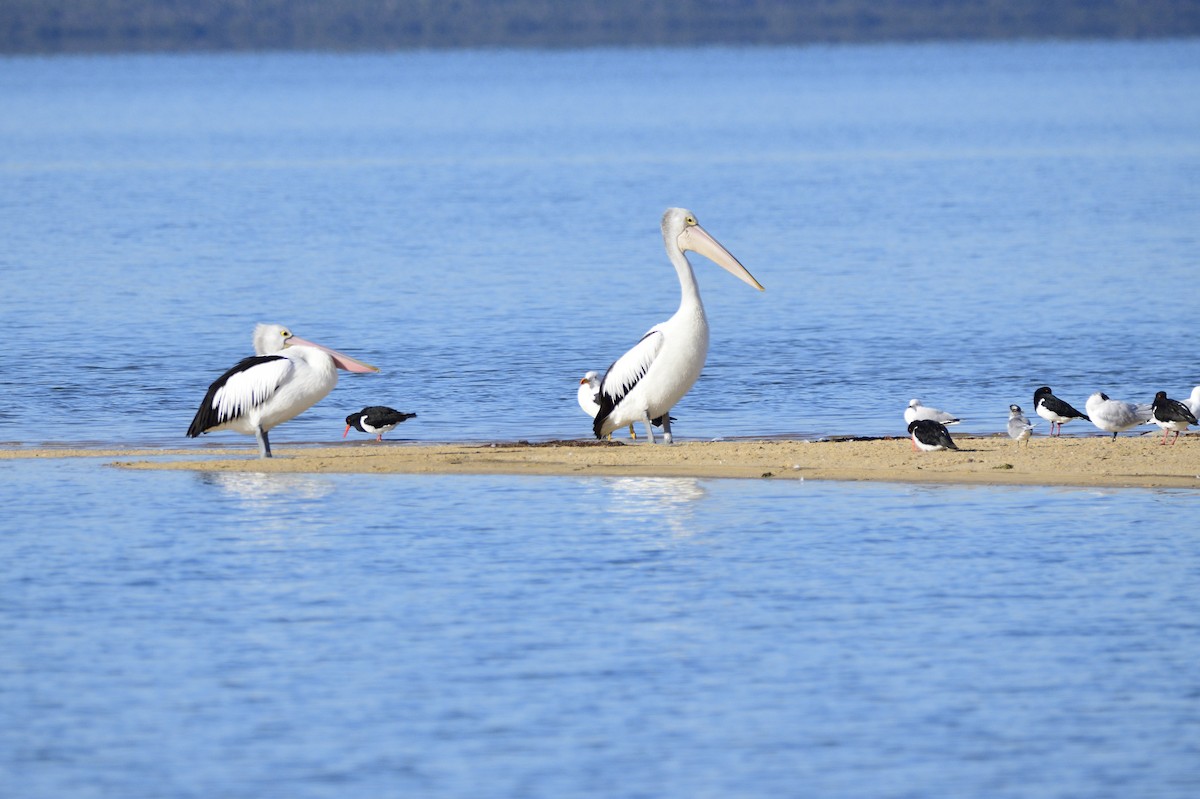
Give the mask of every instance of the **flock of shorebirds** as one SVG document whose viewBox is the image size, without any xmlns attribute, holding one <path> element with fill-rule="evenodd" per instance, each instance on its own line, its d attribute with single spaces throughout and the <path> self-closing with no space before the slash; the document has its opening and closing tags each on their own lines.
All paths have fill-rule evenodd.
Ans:
<svg viewBox="0 0 1200 799">
<path fill-rule="evenodd" d="M 707 357 L 709 330 L 696 279 L 686 253 L 698 253 L 761 292 L 763 287 L 736 258 L 700 226 L 690 210 L 669 207 L 662 217 L 661 230 L 668 257 L 677 274 L 682 295 L 675 315 L 648 330 L 636 344 L 610 366 L 603 376 L 589 371 L 580 382 L 578 400 L 581 408 L 591 416 L 594 435 L 600 440 L 627 426 L 633 436 L 635 422 L 643 422 L 649 443 L 656 442 L 655 427 L 661 427 L 663 443 L 672 443 L 670 411 L 699 378 Z M 299 338 L 283 325 L 259 324 L 253 338 L 255 354 L 240 361 L 211 383 L 188 429 L 190 438 L 214 431 L 229 430 L 256 437 L 260 457 L 272 457 L 268 433 L 276 426 L 295 417 L 328 395 L 337 382 L 338 369 L 356 373 L 379 372 L 377 368 L 319 344 Z M 1049 387 L 1040 387 L 1034 395 L 1036 413 L 1051 423 L 1051 430 L 1080 417 L 1113 434 L 1151 421 L 1169 432 L 1186 430 L 1200 412 L 1200 386 L 1196 387 L 1187 406 L 1159 392 L 1149 406 L 1120 402 L 1098 392 L 1087 399 L 1085 415 L 1053 395 Z M 950 414 L 924 406 L 914 398 L 904 414 L 915 450 L 957 449 L 945 426 L 960 421 Z M 384 406 L 369 406 L 346 417 L 345 437 L 351 428 L 376 436 L 376 440 L 413 415 Z M 1029 440 L 1033 428 L 1017 405 L 1011 405 L 1008 432 L 1018 443 Z"/>
<path fill-rule="evenodd" d="M 1200 386 L 1194 387 L 1188 399 L 1181 401 L 1169 398 L 1165 391 L 1158 391 L 1151 403 L 1141 404 L 1112 399 L 1102 392 L 1093 393 L 1085 403 L 1086 413 L 1082 413 L 1065 401 L 1055 396 L 1049 386 L 1042 386 L 1035 391 L 1033 397 L 1035 413 L 1050 423 L 1050 436 L 1061 435 L 1061 426 L 1076 419 L 1088 421 L 1115 439 L 1119 433 L 1151 422 L 1163 430 L 1162 444 L 1166 444 L 1168 434 L 1172 432 L 1171 444 L 1191 425 L 1196 424 L 1200 409 Z M 958 449 L 946 426 L 958 423 L 962 420 L 940 409 L 925 406 L 917 399 L 912 399 L 904 413 L 914 450 L 931 451 Z M 1029 441 L 1036 423 L 1030 423 L 1019 405 L 1011 404 L 1007 427 L 1008 435 L 1018 443 Z"/>
</svg>

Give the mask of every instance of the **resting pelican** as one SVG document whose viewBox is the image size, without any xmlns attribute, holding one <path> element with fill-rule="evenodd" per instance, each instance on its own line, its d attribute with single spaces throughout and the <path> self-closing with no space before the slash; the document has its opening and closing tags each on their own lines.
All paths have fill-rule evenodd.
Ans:
<svg viewBox="0 0 1200 799">
<path fill-rule="evenodd" d="M 649 442 L 655 442 L 652 420 L 661 417 L 664 443 L 672 442 L 669 412 L 698 379 L 706 360 L 709 338 L 709 330 L 696 279 L 685 253 L 689 250 L 704 256 L 755 288 L 763 291 L 763 286 L 722 246 L 701 227 L 692 212 L 681 208 L 670 208 L 664 213 L 661 228 L 668 256 L 677 273 L 681 288 L 680 307 L 670 319 L 651 328 L 638 343 L 608 368 L 596 396 L 599 406 L 592 428 L 598 439 L 636 420 L 644 422 Z"/>
<path fill-rule="evenodd" d="M 376 436 L 377 442 L 382 442 L 382 435 L 392 430 L 407 419 L 417 417 L 416 413 L 400 412 L 386 406 L 368 406 L 358 412 L 352 413 L 346 417 L 346 427 L 342 438 L 346 438 L 351 428 Z"/>
<path fill-rule="evenodd" d="M 337 383 L 337 369 L 360 373 L 378 372 L 378 369 L 330 349 L 295 336 L 285 326 L 258 324 L 254 333 L 255 355 L 242 360 L 211 384 L 187 432 L 190 438 L 216 430 L 229 430 L 257 437 L 260 458 L 272 457 L 267 433 L 280 423 L 290 420 L 326 396 Z"/>
</svg>

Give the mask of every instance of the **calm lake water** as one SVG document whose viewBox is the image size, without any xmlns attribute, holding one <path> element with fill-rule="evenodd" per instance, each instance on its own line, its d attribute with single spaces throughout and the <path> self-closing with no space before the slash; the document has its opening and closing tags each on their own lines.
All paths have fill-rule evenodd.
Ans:
<svg viewBox="0 0 1200 799">
<path fill-rule="evenodd" d="M 0 334 L 9 357 L 0 373 L 0 441 L 7 445 L 254 446 L 230 433 L 190 443 L 182 436 L 208 383 L 247 352 L 254 323 L 275 321 L 382 367 L 381 375 L 345 376 L 327 400 L 273 433 L 275 448 L 339 441 L 346 413 L 376 403 L 420 413 L 391 436 L 421 441 L 581 438 L 591 429 L 573 397 L 583 371 L 604 368 L 679 302 L 657 225 L 664 207 L 686 205 L 768 288 L 761 294 L 694 258 L 713 333 L 706 373 L 675 411 L 678 438 L 902 433 L 901 409 L 912 396 L 964 415 L 966 432 L 992 432 L 1043 383 L 1078 405 L 1095 389 L 1129 400 L 1187 393 L 1200 379 L 1192 326 L 1200 235 L 1200 42 L 960 45 L 788 49 L 0 59 Z M 748 796 L 1193 797 L 1200 791 L 1200 493 L 922 487 L 711 480 L 129 474 L 85 460 L 0 462 L 0 778 L 6 797 Z"/>
</svg>

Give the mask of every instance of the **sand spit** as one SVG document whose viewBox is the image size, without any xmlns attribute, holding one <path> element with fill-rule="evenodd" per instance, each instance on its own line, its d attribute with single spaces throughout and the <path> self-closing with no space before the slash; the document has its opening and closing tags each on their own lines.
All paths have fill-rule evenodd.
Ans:
<svg viewBox="0 0 1200 799">
<path fill-rule="evenodd" d="M 672 446 L 576 441 L 469 444 L 357 443 L 326 447 L 277 447 L 274 459 L 258 460 L 252 447 L 202 450 L 38 449 L 0 450 L 0 459 L 87 457 L 111 459 L 114 466 L 127 469 L 315 473 L 499 474 L 530 475 L 660 476 L 998 484 L 1200 488 L 1200 438 L 1184 436 L 1174 445 L 1162 446 L 1155 435 L 1144 436 L 1039 438 L 1019 447 L 1006 437 L 957 436 L 961 451 L 914 453 L 907 438 L 820 441 L 752 440 L 678 443 Z"/>
</svg>

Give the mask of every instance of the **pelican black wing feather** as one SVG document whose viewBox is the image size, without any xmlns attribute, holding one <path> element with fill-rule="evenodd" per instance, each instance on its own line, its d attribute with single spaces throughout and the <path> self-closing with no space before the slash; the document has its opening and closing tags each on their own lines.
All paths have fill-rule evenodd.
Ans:
<svg viewBox="0 0 1200 799">
<path fill-rule="evenodd" d="M 222 418 L 214 406 L 217 393 L 222 389 L 233 376 L 250 369 L 258 365 L 278 360 L 286 360 L 282 355 L 258 355 L 248 357 L 240 361 L 211 384 L 187 432 L 187 437 L 196 437 L 219 425 L 230 420 Z"/>
<path fill-rule="evenodd" d="M 615 407 L 621 397 L 615 397 L 603 392 L 598 392 L 595 397 L 598 402 L 599 408 L 593 420 L 593 430 L 597 439 L 602 439 L 603 435 L 601 431 L 604 422 Z"/>
<path fill-rule="evenodd" d="M 614 409 L 633 389 L 647 373 L 661 347 L 662 335 L 656 327 L 651 329 L 632 349 L 611 365 L 605 373 L 596 396 L 599 408 L 594 418 L 593 430 L 598 440 L 603 438 L 602 431 L 604 423 Z"/>
</svg>

